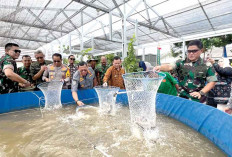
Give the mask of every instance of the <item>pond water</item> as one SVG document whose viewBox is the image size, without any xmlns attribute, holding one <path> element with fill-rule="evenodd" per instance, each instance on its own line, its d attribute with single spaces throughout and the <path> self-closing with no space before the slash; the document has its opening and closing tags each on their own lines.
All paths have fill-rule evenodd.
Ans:
<svg viewBox="0 0 232 157">
<path fill-rule="evenodd" d="M 163 157 L 188 156 L 217 157 L 226 156 L 224 153 L 203 136 L 192 129 L 177 121 L 166 116 L 157 114 L 157 125 L 156 129 L 158 134 L 158 139 L 152 143 L 147 143 L 147 141 L 142 138 L 140 139 L 131 134 L 129 108 L 118 106 L 116 113 L 112 115 L 103 114 L 95 107 L 80 108 L 76 114 L 76 106 L 71 105 L 55 111 L 43 111 L 44 116 L 42 119 L 39 109 L 34 109 L 5 114 L 0 115 L 0 157 L 27 156 L 37 157 L 41 156 L 45 157 L 60 156 L 70 157 L 77 156 L 111 156 L 120 157 L 151 156 Z"/>
</svg>

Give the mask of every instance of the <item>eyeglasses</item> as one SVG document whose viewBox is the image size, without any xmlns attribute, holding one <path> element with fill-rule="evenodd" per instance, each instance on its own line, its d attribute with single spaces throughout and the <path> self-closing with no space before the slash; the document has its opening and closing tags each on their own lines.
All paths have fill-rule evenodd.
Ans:
<svg viewBox="0 0 232 157">
<path fill-rule="evenodd" d="M 59 61 L 53 60 L 54 63 L 58 63 L 62 61 Z"/>
<path fill-rule="evenodd" d="M 14 50 L 15 53 L 21 53 L 21 50 Z"/>
<path fill-rule="evenodd" d="M 38 57 L 35 59 L 40 60 L 38 59 L 43 59 L 45 57 Z"/>
<path fill-rule="evenodd" d="M 71 58 L 69 59 L 75 61 L 75 58 Z"/>
<path fill-rule="evenodd" d="M 188 53 L 195 53 L 199 51 L 199 49 L 195 49 L 197 50 L 187 50 Z"/>
</svg>

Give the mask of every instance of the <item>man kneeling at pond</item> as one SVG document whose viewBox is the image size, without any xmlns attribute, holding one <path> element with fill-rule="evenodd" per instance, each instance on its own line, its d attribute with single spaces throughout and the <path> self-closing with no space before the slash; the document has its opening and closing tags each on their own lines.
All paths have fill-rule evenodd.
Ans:
<svg viewBox="0 0 232 157">
<path fill-rule="evenodd" d="M 71 89 L 73 98 L 78 106 L 80 106 L 84 105 L 82 101 L 79 100 L 77 92 L 78 89 L 90 89 L 97 85 L 97 80 L 95 76 L 95 74 L 92 68 L 90 66 L 88 69 L 87 63 L 82 61 L 78 65 L 78 70 L 74 73 L 72 82 L 72 86 Z"/>
</svg>

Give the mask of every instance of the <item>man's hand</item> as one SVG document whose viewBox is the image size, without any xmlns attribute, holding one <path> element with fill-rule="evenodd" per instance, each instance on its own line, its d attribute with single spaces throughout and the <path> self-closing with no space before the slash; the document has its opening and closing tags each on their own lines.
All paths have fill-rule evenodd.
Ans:
<svg viewBox="0 0 232 157">
<path fill-rule="evenodd" d="M 78 106 L 83 106 L 85 104 L 81 101 L 77 100 L 76 103 Z"/>
<path fill-rule="evenodd" d="M 63 83 L 66 81 L 63 79 L 59 80 Z"/>
<path fill-rule="evenodd" d="M 215 62 L 215 60 L 211 58 L 209 58 L 208 61 L 212 64 L 216 63 Z"/>
<path fill-rule="evenodd" d="M 190 96 L 191 96 L 195 98 L 196 98 L 200 99 L 201 97 L 201 96 L 200 92 L 193 92 L 188 94 L 190 94 Z"/>
<path fill-rule="evenodd" d="M 26 84 L 20 83 L 18 85 L 23 88 L 25 85 Z"/>
<path fill-rule="evenodd" d="M 44 71 L 48 68 L 46 67 L 48 66 L 44 65 L 40 67 L 42 68 L 39 70 Z"/>
<path fill-rule="evenodd" d="M 25 83 L 23 87 L 25 88 L 31 86 L 31 84 L 28 80 L 27 83 Z"/>
<path fill-rule="evenodd" d="M 104 84 L 103 82 L 103 87 L 107 87 L 108 85 L 106 81 Z"/>
<path fill-rule="evenodd" d="M 50 81 L 49 78 L 45 78 L 45 81 L 48 82 Z"/>
<path fill-rule="evenodd" d="M 232 108 L 226 108 L 225 111 L 226 113 L 231 114 L 232 114 Z"/>
<path fill-rule="evenodd" d="M 160 72 L 161 70 L 161 66 L 155 66 L 153 70 L 154 71 Z"/>
</svg>

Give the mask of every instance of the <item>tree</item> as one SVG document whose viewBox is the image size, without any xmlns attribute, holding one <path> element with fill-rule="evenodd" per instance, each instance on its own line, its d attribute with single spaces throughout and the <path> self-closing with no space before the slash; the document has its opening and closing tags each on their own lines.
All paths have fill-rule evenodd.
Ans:
<svg viewBox="0 0 232 157">
<path fill-rule="evenodd" d="M 63 58 L 63 64 L 69 65 L 68 64 L 68 59 L 67 58 Z"/>
<path fill-rule="evenodd" d="M 232 43 L 232 34 L 227 34 L 229 35 L 224 35 L 208 38 L 206 38 L 200 39 L 203 44 L 204 49 L 204 53 L 206 51 L 210 51 L 211 54 L 211 52 L 213 47 L 223 47 L 227 45 Z M 181 48 L 182 46 L 182 42 L 178 42 L 180 43 L 175 43 L 173 49 Z M 191 41 L 186 41 L 186 45 L 189 45 L 187 44 Z M 180 52 L 181 55 L 182 51 L 182 49 Z M 173 57 L 175 56 L 173 55 L 172 55 Z M 172 53 L 172 50 L 171 51 Z"/>
<path fill-rule="evenodd" d="M 88 59 L 92 58 L 90 57 L 92 56 L 88 55 L 88 52 L 93 50 L 91 49 L 93 48 L 88 48 L 86 49 L 85 49 L 80 52 L 81 54 L 80 61 L 83 61 L 84 56 L 87 56 Z"/>
<path fill-rule="evenodd" d="M 112 65 L 113 59 L 115 56 L 115 54 L 109 54 L 105 55 L 105 56 L 107 60 L 107 63 L 110 65 Z"/>
<path fill-rule="evenodd" d="M 128 53 L 127 51 L 128 56 L 124 59 L 123 64 L 124 67 L 127 73 L 128 71 L 128 73 L 142 71 L 141 67 L 140 69 L 139 66 L 139 59 L 136 58 L 135 54 L 135 50 L 133 45 L 136 40 L 135 38 L 135 34 L 130 40 L 130 42 L 128 44 Z"/>
<path fill-rule="evenodd" d="M 69 46 L 63 45 L 62 46 L 62 50 L 60 46 L 58 46 L 59 50 L 59 51 L 63 50 L 63 53 L 69 54 L 70 53 L 69 50 Z"/>
</svg>

